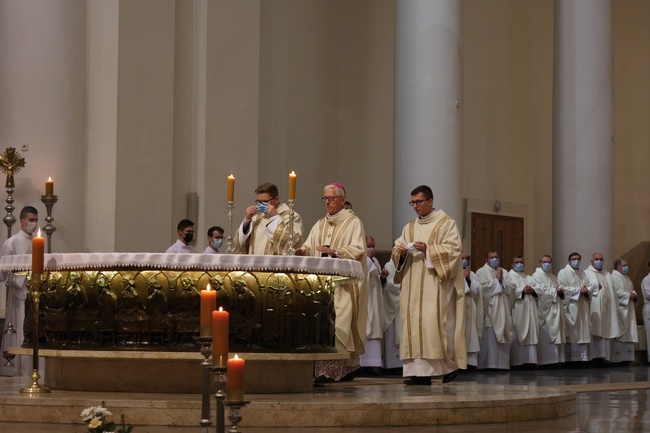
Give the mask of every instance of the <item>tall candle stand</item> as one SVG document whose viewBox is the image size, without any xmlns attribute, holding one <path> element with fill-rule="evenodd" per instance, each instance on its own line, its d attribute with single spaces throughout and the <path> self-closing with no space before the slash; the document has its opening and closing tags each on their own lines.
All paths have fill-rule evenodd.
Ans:
<svg viewBox="0 0 650 433">
<path fill-rule="evenodd" d="M 227 243 L 227 254 L 233 254 L 235 249 L 233 239 L 233 217 L 234 201 L 227 201 L 228 211 L 229 233 Z"/>
<path fill-rule="evenodd" d="M 204 357 L 204 359 L 201 364 L 203 370 L 202 381 L 202 394 L 201 417 L 200 423 L 202 433 L 208 433 L 212 423 L 210 417 L 210 378 L 212 367 L 210 360 L 211 350 L 211 337 L 194 337 L 195 341 L 201 345 L 200 352 Z"/>
<path fill-rule="evenodd" d="M 40 377 L 39 372 L 39 308 L 41 293 L 40 287 L 45 281 L 42 274 L 31 274 L 29 278 L 28 285 L 31 289 L 33 300 L 33 325 L 33 372 L 31 377 L 33 381 L 31 386 L 21 389 L 19 393 L 35 394 L 48 393 L 52 392 L 49 388 L 40 386 L 39 381 Z"/>
<path fill-rule="evenodd" d="M 294 227 L 294 215 L 295 215 L 294 211 L 295 199 L 288 199 L 289 213 L 289 220 L 290 218 L 289 227 L 288 252 L 288 256 L 295 256 L 295 247 L 296 243 Z"/>
<path fill-rule="evenodd" d="M 3 351 L 3 356 L 6 360 L 4 366 L 8 366 L 9 367 L 14 366 L 13 360 L 15 357 L 15 355 L 7 351 Z M 9 322 L 4 332 L 4 338 L 9 338 L 10 335 L 15 335 L 16 331 L 13 324 Z"/>
<path fill-rule="evenodd" d="M 216 388 L 214 396 L 216 400 L 216 433 L 225 433 L 225 401 L 227 394 L 226 395 L 227 376 L 226 378 L 227 368 L 223 367 L 213 367 L 212 369 L 215 374 L 214 381 Z"/>
<path fill-rule="evenodd" d="M 6 187 L 7 196 L 5 209 L 8 213 L 4 216 L 3 221 L 7 227 L 7 239 L 11 237 L 12 233 L 12 227 L 16 220 L 16 219 L 12 212 L 16 209 L 13 205 L 14 201 L 13 197 L 14 187 Z"/>
<path fill-rule="evenodd" d="M 52 214 L 52 210 L 54 205 L 58 200 L 58 195 L 52 195 L 50 196 L 46 195 L 42 195 L 41 201 L 45 204 L 47 212 L 47 216 L 45 219 L 47 223 L 43 229 L 47 236 L 47 253 L 50 254 L 51 252 L 51 237 L 53 233 L 56 229 L 52 224 L 53 219 Z"/>
</svg>

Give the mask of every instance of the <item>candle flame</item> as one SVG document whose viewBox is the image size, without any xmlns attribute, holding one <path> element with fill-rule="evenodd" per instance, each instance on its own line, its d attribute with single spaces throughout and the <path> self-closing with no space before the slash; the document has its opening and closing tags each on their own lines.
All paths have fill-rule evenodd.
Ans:
<svg viewBox="0 0 650 433">
<path fill-rule="evenodd" d="M 206 291 L 210 291 L 211 289 L 211 287 L 209 283 L 208 283 L 206 287 Z"/>
<path fill-rule="evenodd" d="M 223 312 L 223 307 L 219 307 L 219 311 L 218 309 L 219 312 Z"/>
<path fill-rule="evenodd" d="M 48 177 L 48 182 L 52 182 L 52 178 L 50 177 Z"/>
<path fill-rule="evenodd" d="M 41 233 L 41 229 L 40 227 L 38 228 L 37 237 L 42 237 Z"/>
<path fill-rule="evenodd" d="M 228 178 L 235 179 L 234 175 L 232 174 L 228 176 L 230 177 Z"/>
<path fill-rule="evenodd" d="M 295 172 L 293 171 L 289 174 L 295 176 L 296 176 Z"/>
<path fill-rule="evenodd" d="M 235 360 L 238 360 L 239 358 L 237 354 L 235 354 L 234 357 Z"/>
</svg>

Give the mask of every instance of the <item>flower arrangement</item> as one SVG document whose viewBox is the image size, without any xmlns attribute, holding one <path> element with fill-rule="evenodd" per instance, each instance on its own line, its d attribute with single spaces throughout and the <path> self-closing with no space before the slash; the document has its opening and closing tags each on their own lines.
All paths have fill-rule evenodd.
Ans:
<svg viewBox="0 0 650 433">
<path fill-rule="evenodd" d="M 100 406 L 92 406 L 83 410 L 80 415 L 85 423 L 87 424 L 88 429 L 88 433 L 131 433 L 133 426 L 125 423 L 125 419 L 124 415 L 121 415 L 121 424 L 119 425 L 112 421 L 106 419 L 113 414 L 104 407 L 104 401 Z"/>
</svg>

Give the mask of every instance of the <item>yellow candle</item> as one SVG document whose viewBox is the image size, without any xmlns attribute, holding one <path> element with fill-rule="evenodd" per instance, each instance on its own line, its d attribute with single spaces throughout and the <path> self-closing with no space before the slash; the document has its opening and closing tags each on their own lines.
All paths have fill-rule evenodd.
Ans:
<svg viewBox="0 0 650 433">
<path fill-rule="evenodd" d="M 45 195 L 48 197 L 52 197 L 53 195 L 53 191 L 54 181 L 49 177 L 45 184 Z"/>
<path fill-rule="evenodd" d="M 234 195 L 235 177 L 231 174 L 227 179 L 227 201 L 231 202 L 234 201 Z"/>
<path fill-rule="evenodd" d="M 295 200 L 296 188 L 296 180 L 297 176 L 293 170 L 289 175 L 289 188 L 288 199 L 291 200 Z"/>
</svg>

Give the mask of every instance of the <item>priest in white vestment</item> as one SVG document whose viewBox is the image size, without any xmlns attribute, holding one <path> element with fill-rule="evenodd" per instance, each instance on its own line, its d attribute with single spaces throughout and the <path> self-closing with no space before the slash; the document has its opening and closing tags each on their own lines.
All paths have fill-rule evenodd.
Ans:
<svg viewBox="0 0 650 433">
<path fill-rule="evenodd" d="M 647 357 L 648 362 L 650 362 L 650 273 L 643 278 L 641 285 L 641 290 L 644 302 L 643 311 L 643 320 L 645 332 L 646 333 Z M 650 263 L 648 263 L 649 268 L 650 267 Z"/>
<path fill-rule="evenodd" d="M 629 265 L 627 260 L 620 258 L 615 261 L 615 270 L 612 272 L 611 277 L 618 302 L 618 309 L 622 334 L 617 338 L 612 341 L 611 362 L 622 362 L 629 363 L 634 361 L 634 346 L 638 339 L 635 308 L 637 297 L 632 280 L 628 277 Z"/>
<path fill-rule="evenodd" d="M 591 285 L 592 291 L 592 296 L 590 308 L 591 329 L 592 339 L 590 347 L 590 353 L 591 359 L 602 359 L 610 362 L 612 342 L 621 335 L 622 331 L 618 317 L 618 303 L 616 294 L 613 285 L 610 273 L 604 269 L 604 259 L 602 254 L 597 252 L 592 255 L 591 264 L 585 271 Z"/>
<path fill-rule="evenodd" d="M 401 360 L 399 351 L 400 343 L 399 339 L 400 333 L 400 320 L 399 316 L 400 308 L 400 285 L 394 281 L 394 277 L 396 270 L 393 262 L 390 260 L 383 266 L 386 273 L 386 281 L 384 286 L 383 297 L 384 314 L 383 318 L 384 322 L 383 328 L 385 329 L 384 335 L 383 358 L 383 368 L 387 369 L 402 368 L 403 364 Z"/>
<path fill-rule="evenodd" d="M 559 271 L 558 276 L 558 282 L 565 295 L 564 301 L 565 307 L 565 314 L 567 329 L 567 352 L 566 361 L 589 361 L 589 343 L 591 342 L 590 321 L 590 306 L 591 296 L 589 280 L 585 274 L 580 268 L 581 256 L 577 251 L 570 254 L 567 266 Z"/>
<path fill-rule="evenodd" d="M 245 217 L 238 229 L 234 241 L 235 253 L 240 254 L 275 255 L 284 255 L 288 254 L 290 232 L 291 214 L 289 206 L 280 202 L 279 194 L 277 186 L 271 183 L 263 183 L 254 190 L 257 195 L 256 204 L 247 207 Z M 300 245 L 303 227 L 300 215 L 294 210 L 293 214 L 294 248 Z"/>
<path fill-rule="evenodd" d="M 21 347 L 24 337 L 25 302 L 27 295 L 26 276 L 3 271 L 0 275 L 0 281 L 7 282 L 7 305 L 5 323 L 5 329 L 11 322 L 16 332 L 11 334 L 3 332 L 2 339 L 2 353 L 7 352 L 10 347 Z M 20 212 L 20 230 L 5 241 L 0 253 L 0 257 L 22 254 L 32 254 L 32 235 L 36 228 L 38 220 L 38 211 L 33 206 L 26 206 Z M 12 361 L 13 365 L 6 365 L 3 359 L 0 365 L 0 375 L 7 376 L 30 376 L 33 371 L 32 357 L 18 355 Z"/>
<path fill-rule="evenodd" d="M 510 369 L 510 349 L 514 334 L 514 329 L 512 321 L 509 276 L 508 272 L 499 266 L 499 254 L 495 251 L 486 253 L 486 263 L 476 273 L 481 290 L 481 294 L 484 312 L 483 317 L 484 328 L 480 345 L 478 364 L 478 369 Z"/>
<path fill-rule="evenodd" d="M 343 208 L 346 194 L 345 189 L 340 183 L 333 183 L 324 187 L 324 195 L 321 199 L 325 204 L 327 215 L 319 220 L 312 228 L 302 247 L 294 251 L 297 256 L 320 256 L 356 260 L 361 263 L 364 273 L 367 277 L 367 266 L 365 234 L 361 220 L 349 210 Z M 345 284 L 335 286 L 334 298 L 336 347 L 339 352 L 349 352 L 350 360 L 320 361 L 315 362 L 315 385 L 341 380 L 350 380 L 354 378 L 353 372 L 359 368 L 359 356 L 364 353 L 365 333 L 367 322 L 367 301 L 366 278 L 362 282 Z"/>
<path fill-rule="evenodd" d="M 552 272 L 552 257 L 544 254 L 540 259 L 539 266 L 532 276 L 535 289 L 539 295 L 538 302 L 537 300 L 540 327 L 539 340 L 537 348 L 538 365 L 545 365 L 556 364 L 565 362 L 566 329 L 563 300 L 565 295 L 556 277 Z"/>
<path fill-rule="evenodd" d="M 478 354 L 480 350 L 480 343 L 483 327 L 483 308 L 480 293 L 480 286 L 475 273 L 471 271 L 470 260 L 470 256 L 463 251 L 461 255 L 463 274 L 465 281 L 465 311 L 464 315 L 465 327 L 465 338 L 467 354 L 467 364 L 476 367 L 478 366 Z"/>
<path fill-rule="evenodd" d="M 539 324 L 537 300 L 539 296 L 534 287 L 535 284 L 532 278 L 524 272 L 525 268 L 525 262 L 523 256 L 518 255 L 513 258 L 512 264 L 512 268 L 509 272 L 509 278 L 510 290 L 513 295 L 512 317 L 515 334 L 511 347 L 511 358 L 510 362 L 511 366 L 520 366 L 526 364 L 537 364 L 537 345 L 539 341 Z"/>
<path fill-rule="evenodd" d="M 401 325 L 400 352 L 403 363 L 403 375 L 408 378 L 403 382 L 408 385 L 430 385 L 432 376 L 443 376 L 443 384 L 453 380 L 459 369 L 466 369 L 466 351 L 464 331 L 464 282 L 461 261 L 461 244 L 460 235 L 455 221 L 441 210 L 435 210 L 433 206 L 433 193 L 427 185 L 420 185 L 412 191 L 410 204 L 418 216 L 405 226 L 393 249 L 392 260 L 396 268 L 395 281 L 401 284 L 400 310 Z"/>
</svg>

